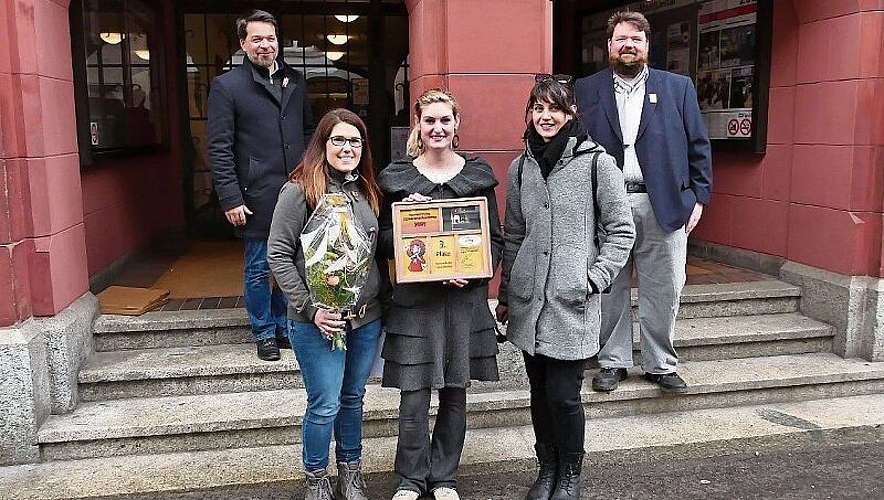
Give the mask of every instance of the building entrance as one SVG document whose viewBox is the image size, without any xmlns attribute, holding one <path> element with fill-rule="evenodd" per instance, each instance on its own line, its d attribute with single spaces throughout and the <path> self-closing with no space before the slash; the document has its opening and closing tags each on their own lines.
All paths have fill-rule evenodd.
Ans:
<svg viewBox="0 0 884 500">
<path fill-rule="evenodd" d="M 305 75 L 315 123 L 329 110 L 342 106 L 355 112 L 367 123 L 375 165 L 381 168 L 400 152 L 399 139 L 409 125 L 408 66 L 408 19 L 403 0 L 350 0 L 345 2 L 325 1 L 292 1 L 275 3 L 270 11 L 279 21 L 280 56 L 291 66 Z M 234 26 L 243 6 L 240 2 L 233 4 L 195 2 L 179 7 L 180 33 L 186 53 L 182 55 L 182 105 L 187 114 L 183 142 L 189 151 L 185 158 L 185 188 L 188 234 L 193 237 L 220 237 L 232 235 L 232 228 L 226 220 L 215 195 L 206 147 L 207 103 L 211 81 L 217 76 L 241 64 L 244 58 Z"/>
</svg>

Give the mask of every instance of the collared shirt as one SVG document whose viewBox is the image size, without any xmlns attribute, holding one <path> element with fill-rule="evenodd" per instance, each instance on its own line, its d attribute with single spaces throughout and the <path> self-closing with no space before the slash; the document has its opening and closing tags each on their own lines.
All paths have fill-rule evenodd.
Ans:
<svg viewBox="0 0 884 500">
<path fill-rule="evenodd" d="M 626 182 L 643 182 L 643 177 L 635 149 L 635 144 L 641 119 L 644 97 L 646 93 L 646 83 L 649 72 L 646 65 L 634 79 L 626 80 L 614 72 L 613 78 L 614 91 L 623 140 L 624 158 L 623 173 Z"/>
</svg>

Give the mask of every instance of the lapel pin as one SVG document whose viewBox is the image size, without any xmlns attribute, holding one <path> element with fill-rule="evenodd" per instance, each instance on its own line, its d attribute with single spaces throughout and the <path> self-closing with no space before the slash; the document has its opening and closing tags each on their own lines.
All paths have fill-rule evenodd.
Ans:
<svg viewBox="0 0 884 500">
<path fill-rule="evenodd" d="M 656 104 L 657 102 L 657 95 L 656 93 L 652 93 L 648 95 L 649 99 L 649 102 L 652 104 Z M 283 85 L 285 85 L 285 80 L 284 83 Z"/>
<path fill-rule="evenodd" d="M 286 88 L 289 82 L 289 77 L 284 77 L 282 81 L 282 88 Z"/>
</svg>

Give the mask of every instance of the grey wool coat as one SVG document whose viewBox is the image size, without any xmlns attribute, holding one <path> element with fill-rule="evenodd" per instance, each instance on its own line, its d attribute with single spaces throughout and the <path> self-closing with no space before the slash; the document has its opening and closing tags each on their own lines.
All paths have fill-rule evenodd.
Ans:
<svg viewBox="0 0 884 500">
<path fill-rule="evenodd" d="M 499 352 L 496 340 L 495 321 L 488 306 L 488 280 L 472 280 L 463 288 L 433 282 L 401 284 L 394 286 L 388 314 L 384 322 L 386 334 L 382 355 L 385 360 L 382 385 L 408 391 L 430 388 L 466 387 L 470 380 L 496 381 L 499 377 L 496 356 Z M 438 199 L 470 197 L 485 197 L 488 202 L 492 264 L 492 270 L 500 264 L 503 243 L 494 188 L 498 183 L 489 165 L 480 157 L 470 157 L 459 174 L 445 184 L 435 184 L 417 170 L 410 158 L 392 163 L 380 173 L 378 181 L 385 196 L 386 209 L 381 212 L 378 253 L 393 259 L 393 242 L 390 204 L 416 192 Z"/>
<path fill-rule="evenodd" d="M 505 245 L 501 285 L 498 298 L 509 307 L 507 339 L 530 355 L 539 354 L 559 360 L 578 360 L 590 358 L 599 351 L 600 297 L 597 291 L 607 289 L 627 260 L 635 238 L 635 229 L 622 174 L 612 157 L 604 152 L 604 148 L 589 139 L 580 144 L 572 137 L 547 179 L 543 179 L 539 166 L 528 148 L 519 179 L 519 157 L 511 165 L 508 173 L 505 224 Z M 594 152 L 599 152 L 597 174 L 600 221 L 595 220 L 591 169 Z M 600 248 L 595 247 L 594 236 L 598 226 L 602 229 Z"/>
</svg>

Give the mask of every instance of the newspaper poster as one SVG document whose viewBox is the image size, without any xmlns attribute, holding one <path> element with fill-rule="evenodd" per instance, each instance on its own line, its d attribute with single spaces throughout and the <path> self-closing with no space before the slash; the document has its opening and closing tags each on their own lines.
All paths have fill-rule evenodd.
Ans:
<svg viewBox="0 0 884 500">
<path fill-rule="evenodd" d="M 698 14 L 698 55 L 696 84 L 699 104 L 711 139 L 738 139 L 751 137 L 753 128 L 751 120 L 753 100 L 753 84 L 756 43 L 756 36 L 757 0 L 712 0 L 702 4 Z"/>
</svg>

